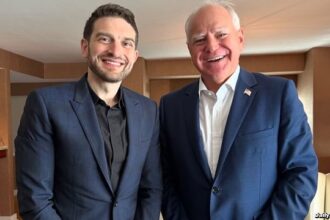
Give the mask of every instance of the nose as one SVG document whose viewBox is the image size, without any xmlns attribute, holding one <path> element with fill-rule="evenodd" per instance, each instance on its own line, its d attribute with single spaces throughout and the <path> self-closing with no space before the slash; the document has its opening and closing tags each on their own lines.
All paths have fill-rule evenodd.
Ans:
<svg viewBox="0 0 330 220">
<path fill-rule="evenodd" d="M 115 57 L 120 57 L 122 53 L 122 48 L 123 50 L 121 43 L 119 42 L 113 41 L 115 42 L 113 42 L 109 45 L 108 52 L 112 54 Z"/>
<path fill-rule="evenodd" d="M 213 52 L 218 49 L 219 45 L 219 41 L 214 37 L 210 36 L 207 37 L 206 48 L 207 52 Z"/>
</svg>

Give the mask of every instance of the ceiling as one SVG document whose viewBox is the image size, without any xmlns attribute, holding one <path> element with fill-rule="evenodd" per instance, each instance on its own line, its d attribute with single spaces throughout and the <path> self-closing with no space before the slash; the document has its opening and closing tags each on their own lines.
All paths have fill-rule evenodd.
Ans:
<svg viewBox="0 0 330 220">
<path fill-rule="evenodd" d="M 109 2 L 105 0 L 31 0 L 27 1 L 17 0 L 1 0 L 0 15 L 0 48 L 44 63 L 58 63 L 83 62 L 80 52 L 80 42 L 85 22 L 92 11 L 100 5 Z M 241 19 L 241 23 L 245 36 L 245 48 L 242 54 L 260 54 L 298 52 L 305 51 L 317 46 L 330 46 L 330 0 L 232 0 Z M 135 13 L 140 35 L 139 50 L 141 56 L 147 59 L 190 57 L 185 44 L 184 22 L 187 17 L 204 0 L 114 0 L 110 2 L 120 4 L 130 9 Z"/>
</svg>

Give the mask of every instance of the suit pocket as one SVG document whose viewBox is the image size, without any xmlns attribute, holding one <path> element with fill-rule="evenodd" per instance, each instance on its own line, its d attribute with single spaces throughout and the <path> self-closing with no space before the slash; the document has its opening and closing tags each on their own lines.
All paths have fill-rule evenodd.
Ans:
<svg viewBox="0 0 330 220">
<path fill-rule="evenodd" d="M 236 147 L 237 145 L 240 150 L 242 154 L 244 151 L 252 153 L 268 151 L 271 149 L 276 149 L 277 142 L 277 138 L 274 135 L 274 130 L 272 127 L 271 129 L 261 130 L 263 131 L 245 133 L 238 136 L 236 140 Z"/>
<path fill-rule="evenodd" d="M 274 132 L 274 129 L 272 128 L 268 129 L 267 129 L 255 132 L 251 132 L 243 133 L 239 134 L 238 138 L 242 141 L 255 140 L 261 139 L 273 136 Z"/>
</svg>

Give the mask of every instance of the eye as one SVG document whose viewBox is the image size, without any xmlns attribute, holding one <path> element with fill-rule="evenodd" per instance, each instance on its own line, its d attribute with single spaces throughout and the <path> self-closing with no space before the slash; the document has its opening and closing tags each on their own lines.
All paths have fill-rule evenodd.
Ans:
<svg viewBox="0 0 330 220">
<path fill-rule="evenodd" d="M 221 39 L 225 38 L 228 34 L 225 32 L 217 32 L 219 33 L 215 33 L 217 34 L 215 35 L 217 39 Z"/>
<path fill-rule="evenodd" d="M 104 36 L 100 36 L 98 39 L 99 42 L 104 43 L 106 44 L 111 43 L 111 38 Z"/>
<path fill-rule="evenodd" d="M 130 40 L 125 40 L 127 41 L 123 41 L 123 46 L 126 48 L 130 48 L 134 47 L 134 42 Z"/>
<path fill-rule="evenodd" d="M 206 38 L 204 37 L 200 37 L 202 38 L 194 38 L 192 41 L 193 44 L 196 45 L 201 45 L 205 42 Z"/>
</svg>

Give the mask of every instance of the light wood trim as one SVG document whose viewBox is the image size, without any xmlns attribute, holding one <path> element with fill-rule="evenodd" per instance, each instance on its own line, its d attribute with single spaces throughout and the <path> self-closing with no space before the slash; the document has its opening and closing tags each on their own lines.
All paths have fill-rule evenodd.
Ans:
<svg viewBox="0 0 330 220">
<path fill-rule="evenodd" d="M 3 68 L 27 74 L 38 77 L 43 77 L 43 63 L 27 58 L 23 56 L 12 53 L 2 49 L 0 49 L 0 67 Z"/>
<path fill-rule="evenodd" d="M 0 151 L 4 150 L 8 150 L 8 146 L 0 146 Z"/>
</svg>

